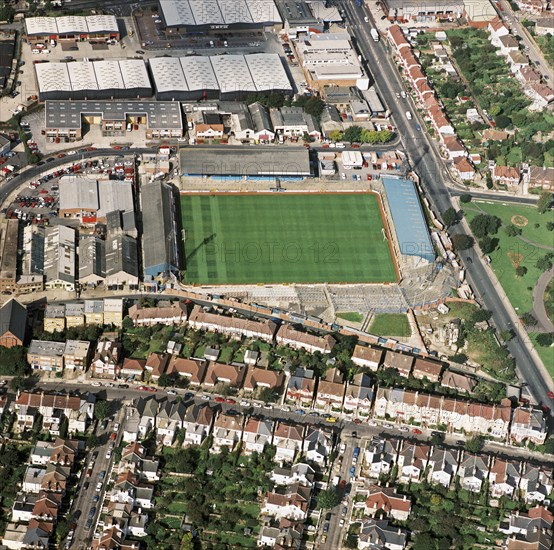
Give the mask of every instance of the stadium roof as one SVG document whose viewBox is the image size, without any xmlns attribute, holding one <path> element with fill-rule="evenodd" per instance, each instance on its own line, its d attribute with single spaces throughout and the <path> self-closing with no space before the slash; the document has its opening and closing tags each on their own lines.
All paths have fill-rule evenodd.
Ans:
<svg viewBox="0 0 554 550">
<path fill-rule="evenodd" d="M 417 192 L 413 181 L 393 176 L 381 176 L 384 187 L 401 253 L 408 256 L 416 256 L 426 260 L 431 263 L 435 261 L 435 255 Z"/>
<path fill-rule="evenodd" d="M 62 34 L 86 34 L 109 33 L 119 33 L 116 17 L 113 15 L 95 15 L 93 16 L 74 16 L 52 17 L 31 17 L 25 18 L 25 23 L 27 35 L 32 36 L 43 35 L 48 36 Z"/>
<path fill-rule="evenodd" d="M 296 148 L 277 146 L 269 148 L 263 146 L 257 147 L 227 146 L 223 148 L 217 147 L 189 148 L 181 148 L 180 153 L 180 166 L 182 175 L 257 176 L 311 176 L 309 153 L 305 148 Z"/>
<path fill-rule="evenodd" d="M 38 84 L 40 92 L 47 92 L 60 91 L 67 92 L 80 90 L 143 89 L 150 89 L 151 85 L 144 61 L 139 59 L 125 59 L 121 60 L 108 60 L 89 62 L 84 61 L 65 63 L 40 63 L 34 65 Z"/>
<path fill-rule="evenodd" d="M 172 102 L 138 101 L 61 101 L 47 100 L 45 104 L 45 119 L 47 128 L 63 128 L 72 129 L 81 127 L 81 116 L 89 114 L 101 115 L 103 120 L 126 120 L 128 115 L 147 115 L 147 127 L 151 129 L 183 129 L 180 103 Z"/>
<path fill-rule="evenodd" d="M 274 0 L 159 0 L 161 13 L 167 26 L 192 26 L 246 24 L 262 23 L 281 23 L 282 21 L 276 6 Z"/>
<path fill-rule="evenodd" d="M 280 58 L 277 54 L 252 54 L 248 55 L 190 56 L 178 59 L 169 57 L 151 58 L 149 62 L 157 93 L 173 91 L 182 92 L 205 90 L 219 90 L 223 93 L 238 91 L 245 91 L 292 90 L 291 85 Z"/>
</svg>

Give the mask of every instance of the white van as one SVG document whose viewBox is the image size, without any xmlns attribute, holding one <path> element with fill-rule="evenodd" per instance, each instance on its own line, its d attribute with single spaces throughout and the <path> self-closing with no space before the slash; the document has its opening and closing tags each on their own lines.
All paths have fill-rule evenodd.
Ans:
<svg viewBox="0 0 554 550">
<path fill-rule="evenodd" d="M 32 50 L 32 54 L 40 54 L 41 52 L 41 50 L 35 48 L 33 49 Z"/>
<path fill-rule="evenodd" d="M 407 111 L 406 113 L 406 117 L 408 120 L 412 120 L 412 115 L 410 111 Z"/>
</svg>

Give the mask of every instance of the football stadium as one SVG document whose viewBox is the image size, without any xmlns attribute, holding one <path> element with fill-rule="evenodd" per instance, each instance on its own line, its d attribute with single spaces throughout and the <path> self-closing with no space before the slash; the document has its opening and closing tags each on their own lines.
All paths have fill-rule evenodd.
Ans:
<svg viewBox="0 0 554 550">
<path fill-rule="evenodd" d="M 398 271 L 391 248 L 390 238 L 385 227 L 379 194 L 362 192 L 344 193 L 259 193 L 188 193 L 181 196 L 181 218 L 183 233 L 186 283 L 201 285 L 301 283 L 390 283 L 399 281 Z"/>
</svg>

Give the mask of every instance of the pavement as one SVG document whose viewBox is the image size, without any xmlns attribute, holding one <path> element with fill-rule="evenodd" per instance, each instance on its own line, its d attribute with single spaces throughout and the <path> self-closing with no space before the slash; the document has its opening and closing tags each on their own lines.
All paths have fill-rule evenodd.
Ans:
<svg viewBox="0 0 554 550">
<path fill-rule="evenodd" d="M 349 23 L 349 30 L 356 37 L 358 47 L 373 73 L 379 75 L 376 85 L 381 97 L 389 107 L 406 150 L 411 160 L 412 168 L 419 176 L 428 198 L 435 212 L 441 213 L 453 205 L 449 188 L 452 184 L 441 158 L 426 132 L 417 132 L 415 128 L 416 124 L 425 127 L 412 103 L 408 103 L 412 108 L 413 118 L 410 122 L 405 118 L 406 102 L 396 99 L 396 93 L 405 90 L 397 68 L 390 56 L 390 47 L 385 40 L 373 42 L 368 30 L 376 25 L 373 16 L 365 7 L 358 7 L 346 0 L 338 1 Z M 493 321 L 498 331 L 516 329 L 516 335 L 507 345 L 522 377 L 528 385 L 528 390 L 537 403 L 551 404 L 547 392 L 554 389 L 554 384 L 533 347 L 512 306 L 507 299 L 498 281 L 492 272 L 487 270 L 483 259 L 472 250 L 459 259 L 466 269 L 466 278 L 483 306 L 493 312 Z M 368 24 L 363 20 L 366 15 L 372 23 Z M 466 256 L 472 257 L 472 263 L 465 261 Z"/>
<path fill-rule="evenodd" d="M 544 297 L 545 292 L 550 282 L 554 277 L 554 267 L 543 273 L 539 278 L 536 285 L 533 290 L 533 309 L 532 313 L 537 320 L 538 324 L 543 332 L 547 332 L 549 333 L 554 332 L 554 324 L 550 319 L 546 311 Z"/>
</svg>

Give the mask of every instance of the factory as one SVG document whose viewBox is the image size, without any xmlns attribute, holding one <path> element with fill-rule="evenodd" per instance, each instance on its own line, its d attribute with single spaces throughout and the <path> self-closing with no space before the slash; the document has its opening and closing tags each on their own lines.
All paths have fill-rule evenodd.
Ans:
<svg viewBox="0 0 554 550">
<path fill-rule="evenodd" d="M 210 32 L 228 32 L 262 30 L 270 31 L 281 30 L 282 19 L 276 6 L 274 0 L 158 0 L 160 16 L 167 32 L 198 34 Z"/>
<path fill-rule="evenodd" d="M 281 92 L 287 94 L 292 94 L 292 87 L 280 58 L 277 54 L 252 54 L 246 55 L 171 57 L 150 58 L 150 66 L 157 100 L 176 101 L 189 101 L 211 99 L 233 100 L 242 99 L 249 94 L 258 93 Z"/>
<path fill-rule="evenodd" d="M 94 15 L 90 16 L 37 17 L 25 17 L 25 24 L 26 38 L 31 45 L 42 43 L 46 45 L 50 40 L 65 42 L 76 42 L 92 40 L 103 42 L 120 39 L 120 35 L 116 17 L 112 15 Z"/>
<path fill-rule="evenodd" d="M 100 99 L 147 98 L 152 96 L 152 89 L 146 66 L 142 59 L 123 59 L 121 60 L 79 61 L 52 63 L 39 63 L 34 65 L 40 100 L 83 100 L 89 98 Z"/>
</svg>

